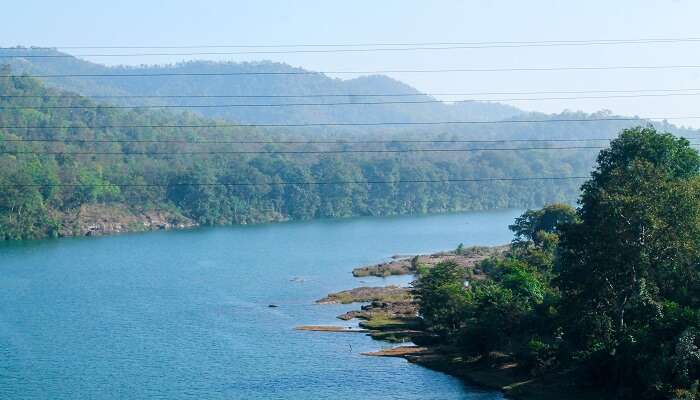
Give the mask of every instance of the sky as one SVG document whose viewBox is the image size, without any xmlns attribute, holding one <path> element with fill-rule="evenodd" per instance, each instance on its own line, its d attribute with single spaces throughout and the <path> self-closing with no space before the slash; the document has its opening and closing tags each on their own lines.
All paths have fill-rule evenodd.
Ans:
<svg viewBox="0 0 700 400">
<path fill-rule="evenodd" d="M 117 2 L 24 0 L 5 2 L 0 30 L 0 46 L 158 46 L 344 44 L 369 43 L 530 41 L 671 38 L 700 38 L 700 0 L 590 0 L 579 2 L 544 0 L 433 0 L 273 1 L 269 0 L 233 1 L 189 0 L 147 1 L 121 0 Z M 523 48 L 462 49 L 395 52 L 230 55 L 110 57 L 83 57 L 92 61 L 109 64 L 152 64 L 194 59 L 238 61 L 271 60 L 320 71 L 365 71 L 407 69 L 537 68 L 583 66 L 700 65 L 699 42 L 679 43 Z M 469 72 L 429 74 L 409 73 L 388 73 L 426 93 L 689 89 L 700 89 L 700 68 L 625 70 Z M 699 95 L 633 98 L 503 101 L 527 110 L 559 112 L 565 109 L 591 112 L 606 109 L 620 114 L 670 118 L 700 115 Z M 150 51 L 141 50 L 65 49 L 72 54 Z M 700 119 L 682 118 L 672 122 L 700 128 Z M 508 98 L 512 96 L 471 96 L 478 99 Z M 211 49 L 215 51 L 233 51 L 237 49 Z"/>
</svg>

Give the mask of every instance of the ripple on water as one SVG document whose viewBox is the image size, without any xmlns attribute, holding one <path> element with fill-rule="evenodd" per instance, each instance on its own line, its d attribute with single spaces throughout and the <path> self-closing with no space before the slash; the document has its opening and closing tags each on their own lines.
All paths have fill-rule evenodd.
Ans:
<svg viewBox="0 0 700 400">
<path fill-rule="evenodd" d="M 455 378 L 408 363 L 401 359 L 365 357 L 358 354 L 387 345 L 360 334 L 341 335 L 293 331 L 294 326 L 303 324 L 342 324 L 335 316 L 353 307 L 346 305 L 314 305 L 313 301 L 331 292 L 362 285 L 407 284 L 411 277 L 352 278 L 351 268 L 379 262 L 394 254 L 409 254 L 454 248 L 460 242 L 466 245 L 489 245 L 507 243 L 511 237 L 506 227 L 519 212 L 513 210 L 491 212 L 412 217 L 335 220 L 126 235 L 103 238 L 81 238 L 0 244 L 0 398 L 15 399 L 133 398 L 196 399 L 501 399 L 500 394 L 468 387 Z"/>
</svg>

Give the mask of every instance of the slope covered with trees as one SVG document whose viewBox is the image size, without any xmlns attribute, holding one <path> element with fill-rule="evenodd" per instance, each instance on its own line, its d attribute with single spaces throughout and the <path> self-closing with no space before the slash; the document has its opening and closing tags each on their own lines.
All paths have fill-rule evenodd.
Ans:
<svg viewBox="0 0 700 400">
<path fill-rule="evenodd" d="M 423 318 L 435 333 L 467 353 L 488 358 L 498 354 L 519 366 L 521 373 L 551 382 L 564 381 L 594 388 L 609 398 L 640 399 L 697 399 L 700 374 L 700 177 L 700 157 L 687 141 L 649 128 L 625 130 L 607 149 L 601 152 L 591 179 L 584 184 L 578 210 L 564 205 L 548 206 L 541 210 L 527 212 L 510 227 L 516 234 L 511 253 L 504 259 L 490 259 L 481 264 L 491 278 L 464 286 L 465 271 L 455 264 L 443 264 L 423 274 L 417 284 Z"/>
<path fill-rule="evenodd" d="M 451 179 L 532 176 L 566 176 L 586 171 L 594 154 L 589 150 L 476 151 L 460 153 L 313 153 L 330 150 L 407 150 L 434 145 L 417 143 L 327 144 L 309 143 L 287 144 L 284 140 L 302 141 L 327 137 L 320 133 L 271 131 L 233 126 L 225 121 L 208 119 L 188 113 L 104 108 L 84 97 L 59 97 L 69 93 L 44 87 L 40 81 L 25 77 L 13 77 L 10 68 L 4 68 L 0 76 L 0 135 L 0 236 L 7 239 L 34 238 L 67 234 L 66 224 L 82 206 L 93 204 L 125 206 L 134 211 L 166 210 L 171 214 L 188 218 L 199 224 L 223 224 L 360 215 L 384 215 L 530 206 L 550 201 L 570 201 L 579 189 L 576 181 L 510 182 L 503 181 L 452 183 L 362 183 L 367 182 L 426 181 Z M 407 131 L 400 137 L 425 139 L 434 136 L 418 131 Z M 462 147 L 503 147 L 503 143 L 481 145 L 463 144 Z M 309 185 L 304 182 L 356 182 L 347 184 Z M 457 147 L 455 143 L 441 143 L 436 148 Z M 277 151 L 303 151 L 312 153 L 286 154 Z M 228 143 L 231 141 L 257 141 L 265 143 Z M 343 138 L 351 140 L 355 137 L 349 134 Z M 203 124 L 209 128 L 192 128 Z M 280 186 L 281 182 L 298 182 Z"/>
</svg>

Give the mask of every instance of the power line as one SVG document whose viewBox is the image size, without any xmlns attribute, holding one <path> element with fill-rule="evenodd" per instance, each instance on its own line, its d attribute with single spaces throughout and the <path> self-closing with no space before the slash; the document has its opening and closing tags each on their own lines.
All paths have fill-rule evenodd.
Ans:
<svg viewBox="0 0 700 400">
<path fill-rule="evenodd" d="M 473 92 L 451 93 L 383 93 L 353 93 L 313 94 L 271 95 L 102 95 L 80 94 L 52 95 L 4 95 L 0 94 L 0 98 L 67 98 L 122 99 L 181 98 L 308 98 L 361 97 L 411 97 L 434 96 L 473 96 L 496 95 L 527 95 L 550 94 L 580 94 L 603 93 L 636 93 L 659 92 L 679 92 L 700 91 L 700 88 L 689 88 L 687 89 L 642 89 L 620 90 L 577 90 L 555 91 L 531 91 L 509 92 Z"/>
<path fill-rule="evenodd" d="M 325 154 L 345 154 L 364 153 L 375 154 L 398 153 L 419 153 L 430 152 L 453 153 L 475 152 L 486 151 L 521 151 L 544 150 L 570 150 L 593 149 L 603 149 L 606 147 L 598 146 L 567 146 L 565 147 L 522 147 L 500 148 L 473 148 L 461 149 L 429 148 L 409 149 L 368 149 L 350 150 L 346 149 L 336 150 L 278 150 L 266 151 L 262 150 L 224 151 L 182 151 L 174 152 L 170 151 L 162 152 L 154 151 L 128 152 L 106 151 L 73 151 L 69 152 L 61 151 L 0 151 L 0 154 L 15 155 L 58 155 L 62 156 L 81 155 L 138 156 L 179 155 L 271 155 L 275 154 L 294 155 Z"/>
<path fill-rule="evenodd" d="M 315 181 L 277 182 L 258 183 L 246 182 L 222 183 L 223 182 L 211 183 L 193 182 L 189 183 L 147 184 L 97 184 L 93 185 L 75 184 L 22 184 L 10 185 L 6 184 L 0 185 L 2 187 L 28 188 L 33 187 L 45 188 L 50 187 L 70 187 L 74 188 L 87 187 L 164 187 L 201 186 L 221 186 L 225 187 L 248 186 L 287 186 L 291 185 L 306 186 L 332 185 L 371 184 L 404 184 L 427 183 L 460 183 L 483 182 L 506 182 L 529 181 L 547 181 L 578 180 L 589 179 L 589 176 L 556 176 L 552 177 L 506 177 L 484 178 L 465 178 L 434 180 L 420 179 L 422 180 L 386 180 L 344 181 Z"/>
<path fill-rule="evenodd" d="M 442 101 L 436 100 L 427 100 L 425 101 L 392 101 L 370 102 L 351 102 L 329 103 L 287 103 L 265 104 L 208 104 L 186 105 L 176 105 L 172 104 L 162 105 L 138 105 L 134 106 L 124 105 L 106 105 L 84 106 L 0 106 L 0 110 L 16 110 L 39 109 L 140 109 L 163 108 L 225 108 L 248 107 L 275 107 L 298 106 L 331 106 L 354 105 L 378 105 L 401 104 L 413 104 L 442 103 Z M 695 94 L 700 96 L 700 93 Z"/>
<path fill-rule="evenodd" d="M 150 109 L 173 108 L 213 108 L 280 107 L 323 106 L 345 106 L 378 105 L 423 104 L 434 104 L 439 103 L 444 104 L 447 102 L 440 100 L 426 100 L 422 101 L 393 101 L 351 102 L 321 103 L 309 103 L 237 104 L 184 104 L 134 105 L 101 105 L 85 106 L 81 105 L 57 106 L 45 106 L 41 105 L 33 106 L 0 106 L 0 110 L 23 110 L 46 109 Z M 462 101 L 470 101 L 487 102 L 524 101 L 563 100 L 600 99 L 627 98 L 663 97 L 684 96 L 699 96 L 700 93 L 666 93 L 664 94 L 615 95 L 606 96 L 550 97 L 526 98 L 471 99 Z"/>
<path fill-rule="evenodd" d="M 178 73 L 172 72 L 150 73 L 135 73 L 125 74 L 107 73 L 99 74 L 95 73 L 77 74 L 43 74 L 37 75 L 19 74 L 0 75 L 0 78 L 53 78 L 84 77 L 118 77 L 122 78 L 141 77 L 164 77 L 169 76 L 173 77 L 188 76 L 225 76 L 290 75 L 352 74 L 354 75 L 373 74 L 400 73 L 432 73 L 491 72 L 535 72 L 558 71 L 585 71 L 608 70 L 633 70 L 680 69 L 698 69 L 700 65 L 629 65 L 627 66 L 576 66 L 554 67 L 523 67 L 501 68 L 469 68 L 447 69 L 409 69 L 358 71 L 270 71 L 224 72 L 206 72 Z"/>
<path fill-rule="evenodd" d="M 89 143 L 93 144 L 108 143 L 162 143 L 166 144 L 170 143 L 177 144 L 294 144 L 298 145 L 311 144 L 334 144 L 338 145 L 351 144 L 384 144 L 425 143 L 495 143 L 518 142 L 576 142 L 609 141 L 614 140 L 611 138 L 580 138 L 568 139 L 564 138 L 542 139 L 398 139 L 376 140 L 197 140 L 175 139 L 76 139 L 72 138 L 60 139 L 39 138 L 5 139 L 0 138 L 0 143 L 4 142 L 21 143 L 43 142 L 56 143 Z M 685 138 L 688 139 L 700 139 L 695 137 Z"/>
<path fill-rule="evenodd" d="M 499 41 L 421 42 L 394 42 L 350 43 L 274 44 L 224 44 L 216 45 L 212 44 L 200 45 L 182 45 L 170 46 L 156 45 L 148 46 L 142 45 L 134 46 L 123 45 L 109 46 L 78 46 L 74 45 L 64 46 L 12 47 L 5 47 L 0 49 L 5 50 L 20 50 L 37 49 L 42 50 L 65 49 L 186 49 L 209 48 L 292 48 L 315 47 L 362 47 L 385 46 L 420 46 L 465 45 L 481 46 L 500 45 L 567 44 L 613 43 L 688 42 L 700 41 L 698 37 L 667 37 L 665 38 L 631 38 L 568 40 L 519 41 Z"/>
<path fill-rule="evenodd" d="M 444 51 L 506 48 L 539 47 L 577 46 L 594 45 L 609 45 L 655 43 L 671 43 L 669 42 L 613 42 L 609 43 L 563 44 L 543 44 L 522 46 L 518 45 L 470 46 L 436 46 L 426 47 L 360 48 L 326 49 L 302 50 L 265 50 L 243 51 L 215 51 L 184 52 L 130 53 L 115 53 L 111 54 L 99 53 L 75 54 L 36 54 L 0 55 L 0 58 L 21 58 L 44 59 L 59 59 L 83 57 L 98 57 L 102 58 L 117 57 L 139 57 L 162 56 L 214 56 L 237 55 L 260 55 L 283 54 L 317 54 L 340 53 L 363 53 L 386 52 L 425 51 Z"/>
<path fill-rule="evenodd" d="M 687 116 L 665 117 L 654 116 L 650 117 L 612 117 L 580 119 L 582 118 L 509 120 L 485 121 L 446 121 L 424 122 L 373 122 L 359 123 L 355 122 L 347 123 L 339 122 L 317 123 L 280 124 L 268 123 L 224 124 L 203 124 L 199 125 L 191 124 L 164 124 L 160 125 L 152 124 L 130 125 L 57 125 L 35 126 L 9 125 L 0 126 L 0 129 L 111 129 L 154 128 L 172 129 L 189 128 L 212 128 L 265 127 L 269 128 L 282 127 L 288 128 L 301 127 L 329 127 L 334 126 L 338 127 L 357 126 L 424 126 L 447 125 L 478 125 L 532 123 L 555 123 L 617 121 L 622 122 L 658 120 L 671 120 L 700 119 L 700 116 Z"/>
<path fill-rule="evenodd" d="M 20 47 L 5 47 L 0 50 L 23 51 L 31 50 L 82 49 L 122 50 L 127 49 L 221 49 L 225 48 L 244 49 L 277 49 L 292 48 L 297 50 L 253 51 L 228 52 L 223 54 L 261 54 L 356 51 L 394 51 L 386 46 L 399 47 L 395 50 L 418 50 L 427 49 L 439 49 L 437 50 L 456 48 L 473 49 L 537 47 L 615 45 L 669 43 L 692 43 L 700 41 L 700 38 L 688 37 L 685 38 L 659 38 L 625 39 L 558 40 L 536 41 L 501 41 L 479 42 L 431 42 L 387 43 L 300 44 L 226 45 L 201 45 L 179 46 L 53 46 L 24 48 Z M 219 53 L 199 53 L 151 53 L 129 54 L 130 55 L 186 55 L 209 54 L 221 54 Z M 328 48 L 320 50 L 298 50 L 298 48 Z M 101 56 L 103 55 L 77 54 L 75 56 Z M 103 56 L 124 56 L 117 54 L 106 54 Z M 372 47 L 369 49 L 358 49 L 354 47 Z"/>
</svg>

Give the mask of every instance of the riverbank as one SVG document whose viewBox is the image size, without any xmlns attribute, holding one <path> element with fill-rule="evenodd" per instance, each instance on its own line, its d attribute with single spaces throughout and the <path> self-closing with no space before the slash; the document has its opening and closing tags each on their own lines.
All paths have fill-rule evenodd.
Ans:
<svg viewBox="0 0 700 400">
<path fill-rule="evenodd" d="M 455 378 L 397 359 L 369 358 L 358 353 L 391 346 L 371 339 L 364 333 L 329 333 L 292 330 L 297 325 L 332 325 L 357 327 L 357 322 L 336 319 L 337 314 L 360 309 L 360 305 L 313 305 L 314 301 L 334 292 L 359 286 L 381 286 L 381 279 L 353 278 L 350 269 L 386 257 L 386 249 L 396 249 L 396 253 L 411 254 L 422 249 L 444 249 L 477 235 L 486 243 L 501 243 L 510 239 L 506 227 L 519 210 L 450 215 L 377 218 L 369 217 L 301 222 L 201 228 L 106 236 L 96 239 L 44 240 L 0 243 L 3 286 L 0 310 L 4 323 L 0 341 L 10 346 L 12 357 L 0 357 L 0 369 L 8 373 L 1 391 L 8 398 L 96 398 L 108 400 L 156 397 L 178 400 L 222 397 L 249 399 L 307 398 L 349 400 L 383 400 L 389 398 L 459 400 L 494 400 L 492 392 L 473 393 Z M 392 282 L 410 282 L 409 276 L 387 279 Z"/>
<path fill-rule="evenodd" d="M 487 388 L 502 391 L 507 397 L 520 400 L 598 400 L 606 398 L 601 394 L 572 384 L 573 380 L 569 376 L 574 372 L 568 371 L 544 377 L 534 377 L 518 369 L 518 365 L 510 361 L 509 357 L 502 355 L 495 355 L 489 359 L 469 357 L 457 354 L 453 349 L 436 346 L 400 346 L 392 348 L 363 354 L 369 356 L 403 358 L 410 362 L 463 379 L 466 382 Z"/>
<path fill-rule="evenodd" d="M 60 237 L 89 236 L 101 236 L 135 232 L 192 228 L 198 226 L 196 222 L 172 210 L 160 209 L 135 209 L 119 204 L 85 204 L 77 208 L 63 212 L 54 212 L 53 217 L 58 223 L 56 235 Z"/>
<path fill-rule="evenodd" d="M 367 356 L 382 357 L 398 357 L 427 368 L 455 376 L 469 383 L 501 391 L 510 398 L 524 400 L 559 400 L 564 399 L 583 400 L 602 399 L 601 394 L 575 386 L 570 378 L 571 370 L 545 376 L 534 376 L 521 368 L 506 354 L 493 354 L 488 357 L 474 357 L 462 354 L 457 349 L 439 344 L 438 338 L 424 329 L 422 321 L 418 316 L 418 306 L 410 288 L 393 286 L 379 287 L 360 287 L 331 294 L 318 300 L 317 304 L 335 304 L 364 303 L 359 310 L 352 310 L 336 317 L 343 320 L 359 319 L 359 328 L 335 327 L 324 326 L 320 327 L 309 326 L 296 328 L 302 330 L 329 332 L 354 332 L 365 333 L 374 339 L 401 345 L 392 348 L 362 353 Z M 395 256 L 388 262 L 353 269 L 354 277 L 375 276 L 406 275 L 415 274 L 419 268 L 431 268 L 440 262 L 452 261 L 466 268 L 470 279 L 486 279 L 486 273 L 478 267 L 485 258 L 504 256 L 510 245 L 488 247 L 473 247 L 425 255 Z"/>
<path fill-rule="evenodd" d="M 468 247 L 453 251 L 446 251 L 425 255 L 397 255 L 393 256 L 391 261 L 368 266 L 355 268 L 352 272 L 354 277 L 363 277 L 368 276 L 385 277 L 395 275 L 412 275 L 417 273 L 419 266 L 429 268 L 441 262 L 450 261 L 454 262 L 473 273 L 475 279 L 479 279 L 483 277 L 482 271 L 479 270 L 477 264 L 484 259 L 489 257 L 502 255 L 511 247 L 508 245 L 500 246 L 478 246 Z"/>
</svg>

